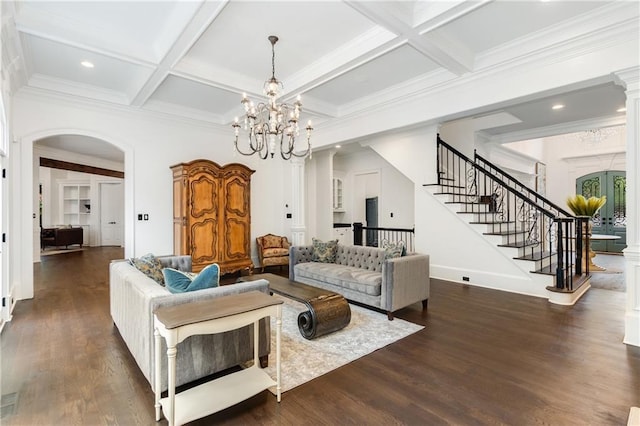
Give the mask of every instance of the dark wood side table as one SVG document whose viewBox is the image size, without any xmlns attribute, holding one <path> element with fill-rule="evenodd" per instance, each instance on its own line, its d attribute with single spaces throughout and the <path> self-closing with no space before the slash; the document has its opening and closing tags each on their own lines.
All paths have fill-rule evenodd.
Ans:
<svg viewBox="0 0 640 426">
<path fill-rule="evenodd" d="M 351 313 L 349 305 L 342 295 L 326 290 L 290 280 L 284 277 L 269 273 L 241 277 L 238 281 L 251 281 L 261 279 L 268 280 L 271 292 L 293 299 L 304 304 L 309 310 L 298 314 L 298 326 L 303 338 L 312 339 L 341 329 L 350 323 Z"/>
</svg>

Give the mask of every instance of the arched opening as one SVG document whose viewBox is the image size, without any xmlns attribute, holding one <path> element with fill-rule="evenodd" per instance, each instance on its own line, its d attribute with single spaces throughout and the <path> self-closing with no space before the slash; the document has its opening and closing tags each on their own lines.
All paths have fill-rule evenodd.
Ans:
<svg viewBox="0 0 640 426">
<path fill-rule="evenodd" d="M 124 155 L 122 150 L 102 140 L 82 135 L 54 135 L 35 141 L 34 146 L 34 154 L 37 171 L 38 205 L 36 210 L 38 231 L 40 236 L 40 244 L 35 244 L 34 260 L 38 260 L 38 255 L 45 256 L 90 247 L 105 246 L 124 246 Z"/>
<path fill-rule="evenodd" d="M 133 150 L 131 144 L 110 136 L 84 129 L 70 128 L 39 131 L 24 136 L 20 139 L 19 162 L 19 170 L 14 171 L 14 176 L 17 183 L 13 188 L 21 194 L 30 194 L 34 196 L 22 196 L 14 198 L 21 201 L 13 207 L 12 228 L 21 238 L 12 238 L 12 271 L 14 287 L 10 289 L 12 299 L 18 300 L 32 298 L 34 294 L 33 273 L 34 253 L 38 254 L 40 245 L 39 224 L 37 214 L 39 203 L 39 161 L 34 153 L 37 142 L 47 138 L 62 135 L 75 135 L 87 137 L 99 141 L 102 147 L 109 145 L 115 147 L 124 153 L 124 253 L 127 258 L 134 254 L 133 189 Z"/>
</svg>

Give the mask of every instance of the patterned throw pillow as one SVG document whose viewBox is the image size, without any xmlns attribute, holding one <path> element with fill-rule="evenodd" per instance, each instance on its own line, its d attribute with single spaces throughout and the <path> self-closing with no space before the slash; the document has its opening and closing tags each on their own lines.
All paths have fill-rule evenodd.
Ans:
<svg viewBox="0 0 640 426">
<path fill-rule="evenodd" d="M 403 241 L 393 242 L 388 241 L 383 239 L 381 247 L 385 250 L 385 259 L 388 259 L 400 257 L 406 255 L 406 249 Z"/>
<path fill-rule="evenodd" d="M 216 287 L 219 285 L 219 265 L 214 263 L 207 266 L 198 274 L 194 277 L 192 273 L 187 273 L 171 268 L 165 268 L 162 270 L 167 288 L 172 293 L 182 293 Z"/>
<path fill-rule="evenodd" d="M 313 238 L 312 239 L 313 248 L 312 255 L 312 262 L 329 263 L 335 263 L 336 257 L 338 240 L 331 240 L 326 242 Z"/>
<path fill-rule="evenodd" d="M 165 285 L 164 277 L 162 272 L 163 266 L 161 263 L 153 254 L 149 253 L 139 258 L 132 258 L 129 260 L 131 265 L 135 267 L 149 277 L 158 283 L 163 286 Z"/>
</svg>

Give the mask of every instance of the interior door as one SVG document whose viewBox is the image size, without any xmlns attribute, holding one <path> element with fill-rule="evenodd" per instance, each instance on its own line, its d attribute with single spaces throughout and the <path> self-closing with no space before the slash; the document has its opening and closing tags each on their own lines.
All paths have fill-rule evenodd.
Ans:
<svg viewBox="0 0 640 426">
<path fill-rule="evenodd" d="M 576 182 L 576 193 L 581 194 L 587 198 L 594 196 L 599 197 L 604 194 L 607 198 L 607 202 L 593 218 L 593 224 L 592 233 L 620 236 L 618 240 L 592 241 L 591 246 L 593 251 L 620 252 L 626 247 L 626 171 L 602 171 L 589 174 L 578 178 Z"/>
<path fill-rule="evenodd" d="M 102 246 L 123 246 L 124 235 L 123 220 L 124 200 L 123 183 L 100 183 L 100 227 L 101 237 L 100 241 Z"/>
</svg>

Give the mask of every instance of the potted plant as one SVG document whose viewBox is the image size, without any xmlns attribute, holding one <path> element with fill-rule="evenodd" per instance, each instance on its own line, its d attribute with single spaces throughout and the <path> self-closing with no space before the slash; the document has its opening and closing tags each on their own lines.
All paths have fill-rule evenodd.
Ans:
<svg viewBox="0 0 640 426">
<path fill-rule="evenodd" d="M 587 199 L 582 195 L 577 195 L 573 197 L 568 197 L 567 204 L 572 211 L 577 216 L 587 217 L 590 219 L 595 215 L 606 202 L 606 196 L 596 197 L 593 196 Z M 590 239 L 592 232 L 592 224 L 591 220 L 583 222 L 583 241 L 589 235 L 589 242 L 583 246 L 583 252 L 585 256 L 583 258 L 583 266 L 588 264 L 590 270 L 595 270 L 597 266 L 593 264 L 592 258 L 595 257 L 595 252 L 592 251 L 590 245 Z"/>
<path fill-rule="evenodd" d="M 577 196 L 567 198 L 567 204 L 572 211 L 576 216 L 587 216 L 591 218 L 595 215 L 600 208 L 606 203 L 606 196 L 596 197 L 593 196 L 587 199 L 582 195 L 575 195 Z"/>
</svg>

